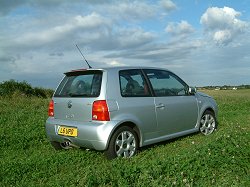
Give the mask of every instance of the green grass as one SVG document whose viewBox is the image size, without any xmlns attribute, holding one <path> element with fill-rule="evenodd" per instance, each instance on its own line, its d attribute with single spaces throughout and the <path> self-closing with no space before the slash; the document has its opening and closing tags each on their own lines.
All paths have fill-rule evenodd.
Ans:
<svg viewBox="0 0 250 187">
<path fill-rule="evenodd" d="M 140 152 L 138 155 L 130 159 L 117 159 L 110 161 L 106 160 L 102 152 L 93 151 L 89 151 L 82 149 L 73 149 L 66 151 L 55 151 L 50 145 L 46 138 L 44 124 L 47 117 L 47 108 L 49 100 L 38 98 L 0 98 L 0 186 L 117 186 L 242 186 L 250 186 L 250 90 L 238 90 L 236 91 L 207 91 L 207 93 L 214 96 L 218 103 L 219 107 L 219 128 L 214 134 L 207 136 L 196 134 L 144 148 Z"/>
</svg>

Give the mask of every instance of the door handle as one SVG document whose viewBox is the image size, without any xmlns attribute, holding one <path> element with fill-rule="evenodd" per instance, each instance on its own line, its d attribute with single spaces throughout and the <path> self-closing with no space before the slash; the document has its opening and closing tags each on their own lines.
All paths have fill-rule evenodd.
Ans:
<svg viewBox="0 0 250 187">
<path fill-rule="evenodd" d="M 165 105 L 161 103 L 160 103 L 154 107 L 159 108 L 160 108 L 164 109 L 165 107 Z"/>
</svg>

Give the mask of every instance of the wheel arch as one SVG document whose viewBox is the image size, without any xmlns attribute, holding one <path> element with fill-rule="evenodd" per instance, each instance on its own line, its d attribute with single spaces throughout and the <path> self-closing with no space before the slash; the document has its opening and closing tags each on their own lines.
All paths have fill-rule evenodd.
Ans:
<svg viewBox="0 0 250 187">
<path fill-rule="evenodd" d="M 112 131 L 112 132 L 109 137 L 108 140 L 106 148 L 107 149 L 110 143 L 110 141 L 114 133 L 120 128 L 124 126 L 127 126 L 134 130 L 134 131 L 136 134 L 139 141 L 138 146 L 141 147 L 142 138 L 142 134 L 140 130 L 136 124 L 134 122 L 130 121 L 125 121 L 121 123 L 115 127 Z"/>
<path fill-rule="evenodd" d="M 205 109 L 202 113 L 202 115 L 207 111 L 209 111 L 213 113 L 215 116 L 215 112 L 213 108 L 211 107 L 209 107 Z"/>
<path fill-rule="evenodd" d="M 216 112 L 214 108 L 210 106 L 206 106 L 208 107 L 203 107 L 200 111 L 200 115 L 199 120 L 200 120 L 203 114 L 207 111 L 213 112 L 212 113 L 216 116 L 214 117 L 218 117 L 216 115 Z"/>
<path fill-rule="evenodd" d="M 203 115 L 206 111 L 208 111 L 212 112 L 215 116 L 217 122 L 217 118 L 215 110 L 210 106 L 206 106 L 208 107 L 202 107 L 204 108 L 200 109 L 199 116 L 197 121 L 196 128 L 199 128 L 200 126 L 200 121 Z"/>
<path fill-rule="evenodd" d="M 215 119 L 217 126 L 219 122 L 218 121 L 218 116 L 215 110 L 216 109 L 211 108 L 213 107 L 209 107 L 205 109 L 201 115 L 201 118 L 203 114 L 207 111 L 209 111 L 213 113 L 215 118 Z"/>
</svg>

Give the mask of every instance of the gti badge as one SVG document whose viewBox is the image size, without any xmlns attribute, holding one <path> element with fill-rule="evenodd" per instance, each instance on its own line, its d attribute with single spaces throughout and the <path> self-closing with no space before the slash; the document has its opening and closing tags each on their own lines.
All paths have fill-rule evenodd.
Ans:
<svg viewBox="0 0 250 187">
<path fill-rule="evenodd" d="M 71 108 L 72 106 L 72 101 L 68 101 L 68 108 Z"/>
</svg>

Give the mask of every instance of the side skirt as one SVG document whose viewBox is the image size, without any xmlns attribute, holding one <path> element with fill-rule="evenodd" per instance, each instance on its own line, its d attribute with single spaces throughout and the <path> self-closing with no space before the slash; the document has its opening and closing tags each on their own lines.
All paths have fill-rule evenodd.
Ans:
<svg viewBox="0 0 250 187">
<path fill-rule="evenodd" d="M 157 143 L 171 139 L 183 136 L 194 133 L 199 131 L 199 128 L 194 128 L 189 130 L 188 130 L 172 134 L 164 136 L 158 137 L 153 139 L 145 140 L 142 145 L 141 147 L 144 146 L 152 144 Z"/>
</svg>

